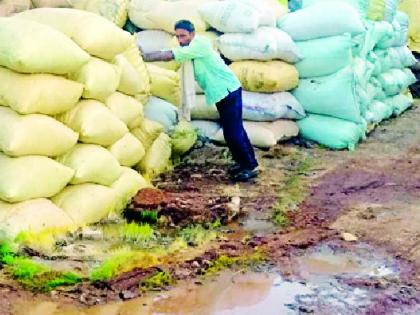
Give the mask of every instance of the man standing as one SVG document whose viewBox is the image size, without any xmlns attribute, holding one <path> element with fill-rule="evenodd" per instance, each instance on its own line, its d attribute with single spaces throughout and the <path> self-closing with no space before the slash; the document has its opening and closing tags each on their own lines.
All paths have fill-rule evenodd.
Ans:
<svg viewBox="0 0 420 315">
<path fill-rule="evenodd" d="M 148 53 L 143 56 L 146 61 L 166 61 L 175 60 L 182 63 L 191 60 L 193 63 L 195 78 L 199 85 L 205 93 L 207 104 L 216 104 L 220 117 L 220 122 L 223 129 L 224 137 L 235 161 L 236 165 L 228 170 L 234 181 L 247 181 L 259 175 L 257 169 L 258 164 L 255 158 L 254 151 L 247 134 L 243 126 L 242 115 L 242 90 L 240 82 L 232 71 L 224 62 L 218 53 L 213 50 L 211 43 L 207 38 L 195 35 L 195 27 L 190 21 L 182 20 L 176 23 L 175 28 L 176 36 L 180 46 L 172 50 Z"/>
</svg>

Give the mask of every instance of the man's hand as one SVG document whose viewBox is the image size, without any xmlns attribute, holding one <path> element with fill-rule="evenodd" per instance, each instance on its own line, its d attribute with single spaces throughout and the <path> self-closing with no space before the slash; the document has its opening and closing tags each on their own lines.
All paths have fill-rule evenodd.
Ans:
<svg viewBox="0 0 420 315">
<path fill-rule="evenodd" d="M 173 55 L 172 51 L 156 51 L 158 52 L 145 53 L 143 56 L 144 61 L 148 62 L 159 61 L 170 61 L 174 59 L 174 55 Z"/>
</svg>

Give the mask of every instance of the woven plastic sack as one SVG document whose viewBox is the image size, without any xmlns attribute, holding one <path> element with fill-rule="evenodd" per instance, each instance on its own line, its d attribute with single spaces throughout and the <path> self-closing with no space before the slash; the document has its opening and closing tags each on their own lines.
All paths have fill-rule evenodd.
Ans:
<svg viewBox="0 0 420 315">
<path fill-rule="evenodd" d="M 300 41 L 349 33 L 354 35 L 364 31 L 363 23 L 359 12 L 353 7 L 346 3 L 335 1 L 331 2 L 327 1 L 323 1 L 317 4 L 295 12 L 286 15 L 277 21 L 277 26 L 291 36 L 295 40 Z"/>
<path fill-rule="evenodd" d="M 159 97 L 163 99 L 176 106 L 180 106 L 181 99 L 180 75 L 176 72 L 164 69 L 151 64 L 147 64 L 147 68 L 151 79 L 151 91 L 152 95 Z"/>
<path fill-rule="evenodd" d="M 155 121 L 163 125 L 167 133 L 174 128 L 178 121 L 178 117 L 177 108 L 171 104 L 163 100 L 156 97 L 150 97 L 148 102 L 144 108 L 144 114 L 147 119 Z"/>
<path fill-rule="evenodd" d="M 93 184 L 82 184 L 80 185 L 73 185 L 69 186 L 52 198 L 52 201 L 59 207 L 65 211 L 78 227 L 82 227 L 94 223 L 96 223 L 107 217 L 110 212 L 115 210 L 118 200 L 118 194 L 114 189 L 104 186 Z"/>
<path fill-rule="evenodd" d="M 12 158 L 0 153 L 0 174 L 2 174 L 0 181 L 0 199 L 7 202 L 18 202 L 36 198 L 46 198 L 51 197 L 64 188 L 70 181 L 74 174 L 73 170 L 49 158 L 40 156 L 27 156 Z"/>
<path fill-rule="evenodd" d="M 174 33 L 174 26 L 177 21 L 182 20 L 188 20 L 193 23 L 197 32 L 205 31 L 207 29 L 207 25 L 197 10 L 204 1 L 189 0 L 185 0 L 173 2 L 157 0 L 131 0 L 129 6 L 129 18 L 135 25 L 142 29 L 152 29 L 163 30 L 170 33 Z"/>
<path fill-rule="evenodd" d="M 164 131 L 164 127 L 161 124 L 154 121 L 148 119 L 144 119 L 139 127 L 132 130 L 131 131 L 131 132 L 143 145 L 146 151 L 149 149 L 152 144 L 160 134 Z"/>
<path fill-rule="evenodd" d="M 70 75 L 70 78 L 84 85 L 83 98 L 90 99 L 95 99 L 103 102 L 112 94 L 116 91 L 119 85 L 121 73 L 119 67 L 97 58 L 92 58 L 89 62 L 78 71 Z"/>
<path fill-rule="evenodd" d="M 350 121 L 335 118 L 326 116 L 311 114 L 306 118 L 298 121 L 301 136 L 305 138 L 319 143 L 331 149 L 345 149 L 354 150 L 357 144 L 365 135 L 365 127 L 361 124 L 357 124 Z"/>
<path fill-rule="evenodd" d="M 13 15 L 13 14 L 21 12 L 30 9 L 31 5 L 31 0 L 2 0 L 0 4 L 0 17 L 5 17 Z"/>
<path fill-rule="evenodd" d="M 136 33 L 136 39 L 137 45 L 143 53 L 149 53 L 164 50 L 170 49 L 173 43 L 174 38 L 173 34 L 164 31 L 158 30 L 147 30 Z"/>
<path fill-rule="evenodd" d="M 388 20 L 386 21 L 391 21 L 394 19 L 399 1 L 400 0 L 370 0 L 369 2 L 368 13 L 367 15 L 369 19 L 377 21 Z"/>
<path fill-rule="evenodd" d="M 276 10 L 273 10 L 273 3 L 270 4 L 268 1 L 264 0 L 257 1 L 249 0 L 236 0 L 253 8 L 256 13 L 260 16 L 259 20 L 259 24 L 260 26 L 264 26 L 275 27 L 276 25 L 276 19 L 279 18 L 278 13 L 276 16 Z M 284 11 L 279 15 L 281 16 L 287 13 L 283 8 Z M 279 3 L 277 4 L 281 7 Z M 278 7 L 275 8 L 278 9 Z"/>
<path fill-rule="evenodd" d="M 197 140 L 197 133 L 193 125 L 188 122 L 183 120 L 178 123 L 171 135 L 172 147 L 172 151 L 174 155 L 180 156 L 186 153 L 193 147 Z"/>
<path fill-rule="evenodd" d="M 77 0 L 76 1 L 70 0 L 31 0 L 32 4 L 34 8 L 41 8 L 45 7 L 58 8 L 72 8 L 74 2 L 77 2 Z"/>
<path fill-rule="evenodd" d="M 120 54 L 115 57 L 114 63 L 119 67 L 120 71 L 120 78 L 117 90 L 123 93 L 133 96 L 137 94 L 144 93 L 144 91 L 142 88 L 144 85 L 143 80 L 149 80 L 147 76 L 146 77 L 142 76 L 136 69 L 127 59 L 124 55 Z"/>
<path fill-rule="evenodd" d="M 410 96 L 402 94 L 398 94 L 385 100 L 384 102 L 389 106 L 391 107 L 393 111 L 393 115 L 398 116 L 408 109 L 413 105 L 413 98 Z"/>
<path fill-rule="evenodd" d="M 89 11 L 98 14 L 109 20 L 118 26 L 122 28 L 125 24 L 127 20 L 128 14 L 128 1 L 126 0 L 69 0 L 75 3 L 74 8 Z"/>
<path fill-rule="evenodd" d="M 127 126 L 103 104 L 94 100 L 81 100 L 75 108 L 57 117 L 62 122 L 78 133 L 80 142 L 109 146 L 124 136 L 128 131 Z"/>
<path fill-rule="evenodd" d="M 292 93 L 302 105 L 306 112 L 325 115 L 348 120 L 358 123 L 362 121 L 360 101 L 356 93 L 357 85 L 355 74 L 352 68 L 346 68 L 334 74 L 329 76 L 301 80 L 298 87 Z"/>
<path fill-rule="evenodd" d="M 378 79 L 381 84 L 384 91 L 387 96 L 391 96 L 395 95 L 408 88 L 412 84 L 416 82 L 417 80 L 413 73 L 412 73 L 410 69 L 392 69 L 379 75 Z"/>
<path fill-rule="evenodd" d="M 222 54 L 227 58 L 234 61 L 241 60 L 247 60 L 251 59 L 258 60 L 262 60 L 281 59 L 290 63 L 295 63 L 301 59 L 301 55 L 298 48 L 288 34 L 276 28 L 266 27 L 260 27 L 255 32 L 247 34 L 225 34 L 218 38 L 217 45 Z"/>
<path fill-rule="evenodd" d="M 218 122 L 205 120 L 192 120 L 191 123 L 196 129 L 200 137 L 208 138 L 209 139 L 213 139 L 214 137 L 218 132 L 221 128 L 221 126 Z"/>
<path fill-rule="evenodd" d="M 66 74 L 75 71 L 87 63 L 90 56 L 65 35 L 51 28 L 36 22 L 24 20 L 16 17 L 10 18 L 0 18 L 0 66 L 4 66 L 14 71 L 25 73 L 41 73 Z"/>
<path fill-rule="evenodd" d="M 228 33 L 246 33 L 253 32 L 260 26 L 260 22 L 261 17 L 254 7 L 250 6 L 239 1 L 214 1 L 202 5 L 199 9 L 201 16 L 214 28 L 221 32 Z"/>
<path fill-rule="evenodd" d="M 38 114 L 20 115 L 8 108 L 4 107 L 0 107 L 0 150 L 11 156 L 34 155 L 55 156 L 63 154 L 74 146 L 78 139 L 78 134 L 74 132 L 63 124 L 56 120 L 48 116 Z"/>
<path fill-rule="evenodd" d="M 127 133 L 126 135 L 109 147 L 109 150 L 118 161 L 120 165 L 124 166 L 131 167 L 138 163 L 145 155 L 145 150 L 142 143 L 131 133 Z"/>
<path fill-rule="evenodd" d="M 75 106 L 82 94 L 84 87 L 80 84 L 55 75 L 45 74 L 22 74 L 0 67 L 0 105 L 5 106 L 9 106 L 16 111 L 22 114 L 40 113 L 52 115 L 64 112 Z"/>
<path fill-rule="evenodd" d="M 70 37 L 74 42 L 91 55 L 102 59 L 111 60 L 118 54 L 123 52 L 130 47 L 131 39 L 131 35 L 119 28 L 113 23 L 95 13 L 73 9 L 61 8 L 41 8 L 23 12 L 17 15 L 18 17 L 36 21 L 54 28 Z M 31 33 L 35 31 L 31 29 Z"/>
<path fill-rule="evenodd" d="M 369 4 L 369 0 L 303 0 L 302 3 L 302 7 L 305 8 L 309 6 L 318 4 L 323 1 L 328 2 L 336 1 L 340 2 L 345 3 L 352 6 L 360 12 L 360 13 L 364 18 L 367 14 Z"/>
<path fill-rule="evenodd" d="M 105 104 L 116 116 L 128 126 L 132 126 L 135 121 L 139 119 L 142 120 L 144 116 L 143 109 L 143 105 L 138 101 L 134 98 L 124 94 L 117 92 L 108 97 Z"/>
<path fill-rule="evenodd" d="M 270 61 L 266 62 L 256 61 L 239 61 L 231 64 L 230 67 L 239 79 L 245 91 L 270 93 L 290 90 L 296 87 L 299 81 L 298 73 L 295 67 L 282 61 Z"/>
<path fill-rule="evenodd" d="M 21 232 L 40 233 L 45 231 L 58 232 L 66 232 L 74 229 L 74 223 L 66 213 L 47 199 L 41 198 L 12 204 L 0 201 L 0 240 L 14 240 Z"/>
<path fill-rule="evenodd" d="M 164 172 L 168 170 L 170 166 L 170 159 L 172 151 L 171 148 L 171 140 L 169 136 L 162 132 L 147 151 L 145 156 L 142 160 L 137 166 L 137 168 L 147 179 L 151 179 Z"/>
<path fill-rule="evenodd" d="M 366 120 L 369 124 L 374 123 L 378 123 L 392 116 L 393 112 L 393 108 L 390 106 L 382 102 L 378 101 L 373 101 L 370 105 L 367 112 L 366 113 L 365 118 Z"/>
<path fill-rule="evenodd" d="M 352 60 L 352 48 L 354 44 L 350 35 L 351 34 L 345 34 L 334 36 L 298 42 L 297 43 L 298 48 L 305 58 L 296 64 L 295 65 L 299 73 L 299 78 L 306 78 L 330 75 L 351 64 Z"/>
<path fill-rule="evenodd" d="M 405 12 L 409 17 L 410 22 L 409 25 L 409 46 L 412 51 L 420 52 L 420 23 L 419 14 L 420 0 L 402 0 L 399 6 L 399 10 Z"/>
<path fill-rule="evenodd" d="M 72 184 L 93 183 L 109 186 L 121 175 L 122 170 L 116 158 L 107 150 L 101 146 L 89 144 L 77 144 L 74 148 L 67 153 L 56 159 L 61 163 L 73 169 L 75 173 L 70 183 Z"/>
<path fill-rule="evenodd" d="M 132 198 L 136 195 L 138 191 L 144 188 L 153 186 L 147 181 L 143 177 L 143 176 L 131 168 L 123 167 L 123 172 L 119 179 L 112 184 L 111 187 L 113 189 L 117 192 L 118 196 L 118 202 L 115 211 L 120 212 L 125 208 Z"/>
</svg>

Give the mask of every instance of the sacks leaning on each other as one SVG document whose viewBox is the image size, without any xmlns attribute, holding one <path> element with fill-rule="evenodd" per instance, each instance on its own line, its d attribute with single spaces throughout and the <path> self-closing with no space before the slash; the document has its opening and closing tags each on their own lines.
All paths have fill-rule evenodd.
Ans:
<svg viewBox="0 0 420 315">
<path fill-rule="evenodd" d="M 398 94 L 385 100 L 384 103 L 391 107 L 393 111 L 393 115 L 398 116 L 400 115 L 409 108 L 413 105 L 413 97 L 402 94 Z"/>
<path fill-rule="evenodd" d="M 254 7 L 239 1 L 214 1 L 203 4 L 199 9 L 199 11 L 204 20 L 217 30 L 226 33 L 247 33 L 255 31 L 261 24 L 261 17 Z"/>
<path fill-rule="evenodd" d="M 264 148 L 269 148 L 277 144 L 277 142 L 286 140 L 298 135 L 299 129 L 296 123 L 292 121 L 288 120 L 279 120 L 270 123 L 266 122 L 244 122 L 244 127 L 247 133 L 250 140 L 251 144 L 257 147 Z M 225 143 L 222 129 L 220 129 L 214 137 L 214 140 L 218 142 Z"/>
<path fill-rule="evenodd" d="M 141 31 L 136 34 L 136 40 L 138 48 L 144 53 L 149 53 L 164 50 L 171 49 L 174 39 L 173 34 L 160 30 L 144 30 L 146 31 Z"/>
<path fill-rule="evenodd" d="M 83 89 L 83 85 L 79 83 L 69 80 L 59 76 L 48 74 L 23 74 L 15 72 L 6 68 L 0 67 L 0 105 L 8 106 L 21 114 L 27 114 L 38 113 L 50 115 L 58 114 L 67 111 L 76 105 L 82 95 Z"/>
<path fill-rule="evenodd" d="M 354 35 L 364 31 L 364 26 L 360 14 L 354 7 L 346 3 L 335 1 L 328 1 L 318 3 L 301 10 L 285 15 L 277 21 L 277 26 L 291 36 L 294 40 L 301 41 L 349 33 Z"/>
<path fill-rule="evenodd" d="M 56 232 L 63 232 L 72 231 L 76 225 L 64 211 L 47 199 L 40 198 L 12 204 L 0 201 L 0 240 L 14 240 L 21 232 L 38 233 L 45 231 Z"/>
<path fill-rule="evenodd" d="M 181 102 L 181 97 L 180 76 L 178 72 L 173 71 L 164 69 L 151 64 L 147 64 L 147 68 L 151 79 L 151 94 L 161 98 L 176 106 L 180 106 Z"/>
<path fill-rule="evenodd" d="M 302 58 L 296 45 L 288 34 L 274 27 L 260 27 L 254 33 L 236 34 L 225 34 L 219 37 L 217 41 L 217 46 L 223 55 L 227 58 L 234 61 L 241 60 L 250 60 L 248 59 L 262 60 L 281 59 L 290 63 L 294 63 L 298 61 Z"/>
<path fill-rule="evenodd" d="M 304 59 L 297 63 L 295 65 L 299 73 L 299 78 L 306 78 L 330 75 L 351 64 L 352 60 L 352 49 L 354 44 L 350 34 L 346 34 L 298 42 L 296 43 L 300 51 L 305 57 Z"/>
<path fill-rule="evenodd" d="M 128 133 L 108 148 L 109 150 L 118 161 L 120 165 L 124 166 L 131 167 L 135 165 L 143 158 L 145 154 L 145 150 L 142 143 L 131 133 Z"/>
<path fill-rule="evenodd" d="M 10 156 L 34 155 L 57 156 L 62 154 L 71 149 L 77 142 L 79 135 L 60 122 L 48 116 L 38 114 L 20 115 L 9 108 L 5 107 L 0 107 L 0 150 Z"/>
<path fill-rule="evenodd" d="M 114 64 L 119 67 L 120 73 L 120 78 L 119 83 L 116 89 L 121 92 L 129 95 L 134 96 L 143 92 L 142 88 L 144 79 L 136 69 L 127 59 L 124 55 L 120 54 L 115 57 Z"/>
<path fill-rule="evenodd" d="M 142 29 L 154 29 L 163 30 L 170 33 L 174 33 L 174 26 L 177 21 L 186 19 L 193 23 L 197 32 L 205 31 L 207 29 L 207 25 L 197 10 L 203 2 L 192 0 L 183 0 L 174 2 L 157 0 L 131 0 L 129 6 L 129 18 L 135 25 Z"/>
<path fill-rule="evenodd" d="M 121 175 L 122 170 L 116 158 L 106 149 L 100 146 L 91 144 L 77 144 L 74 148 L 67 153 L 57 158 L 57 161 L 73 169 L 75 172 L 70 184 L 94 183 L 109 186 Z"/>
<path fill-rule="evenodd" d="M 125 208 L 132 198 L 136 195 L 138 191 L 145 188 L 153 186 L 143 178 L 143 176 L 136 171 L 132 169 L 127 167 L 123 167 L 123 172 L 118 180 L 114 182 L 110 187 L 118 193 L 118 201 L 115 210 L 117 212 L 121 212 Z"/>
<path fill-rule="evenodd" d="M 84 85 L 83 98 L 90 99 L 95 99 L 103 102 L 112 94 L 116 91 L 119 85 L 121 73 L 120 68 L 112 64 L 97 58 L 92 58 L 88 63 L 76 72 L 70 75 L 70 78 Z"/>
<path fill-rule="evenodd" d="M 393 109 L 392 106 L 390 106 L 382 102 L 375 100 L 370 105 L 366 113 L 365 118 L 368 124 L 372 124 L 378 123 L 382 121 L 391 117 L 393 113 Z"/>
<path fill-rule="evenodd" d="M 58 119 L 75 131 L 79 133 L 79 141 L 86 143 L 96 144 L 105 146 L 109 146 L 124 136 L 128 131 L 127 126 L 103 104 L 94 100 L 81 100 L 76 107 L 61 115 L 57 116 Z"/>
<path fill-rule="evenodd" d="M 331 117 L 312 114 L 306 118 L 299 121 L 298 122 L 300 133 L 304 138 L 317 142 L 332 149 L 345 149 L 354 150 L 358 142 L 365 137 L 365 127 L 361 124 L 357 124 L 353 122 Z"/>
<path fill-rule="evenodd" d="M 243 107 L 243 119 L 253 121 L 274 121 L 278 119 L 301 119 L 305 117 L 305 112 L 302 106 L 292 94 L 288 92 L 268 93 L 259 93 L 243 91 L 242 93 Z M 191 115 L 193 119 L 219 120 L 219 115 L 216 106 L 210 106 L 205 103 L 205 98 L 201 94 L 196 96 L 197 103 L 191 110 Z"/>
<path fill-rule="evenodd" d="M 383 90 L 387 96 L 392 96 L 397 94 L 403 90 L 407 89 L 410 85 L 414 84 L 417 80 L 415 76 L 410 69 L 392 69 L 379 75 L 378 79 L 382 86 Z"/>
<path fill-rule="evenodd" d="M 409 46 L 412 51 L 420 52 L 420 21 L 419 17 L 418 12 L 420 5 L 420 0 L 402 0 L 399 6 L 399 9 L 404 12 L 409 16 Z"/>
<path fill-rule="evenodd" d="M 218 122 L 205 120 L 192 120 L 191 123 L 197 131 L 199 136 L 202 137 L 210 139 L 214 139 L 215 136 L 221 128 L 221 126 Z"/>
<path fill-rule="evenodd" d="M 177 108 L 171 104 L 161 99 L 152 96 L 147 103 L 144 108 L 144 114 L 147 119 L 157 122 L 163 125 L 167 133 L 174 128 L 178 121 L 178 115 Z"/>
<path fill-rule="evenodd" d="M 87 63 L 89 59 L 89 55 L 76 45 L 73 41 L 63 34 L 47 26 L 33 21 L 29 21 L 14 17 L 9 18 L 0 18 L 0 58 L 0 66 L 4 66 L 15 71 L 25 73 L 41 73 L 66 74 L 75 71 Z"/>
<path fill-rule="evenodd" d="M 107 217 L 109 213 L 115 209 L 118 201 L 118 193 L 113 189 L 105 186 L 94 184 L 82 184 L 78 185 L 71 185 L 67 187 L 51 199 L 57 206 L 64 210 L 75 223 L 78 228 L 89 224 L 96 223 Z"/>
<path fill-rule="evenodd" d="M 294 66 L 281 61 L 269 61 L 265 62 L 259 61 L 238 61 L 231 64 L 230 67 L 239 79 L 245 91 L 270 93 L 290 90 L 296 87 L 299 82 L 298 72 Z"/>
<path fill-rule="evenodd" d="M 47 198 L 53 196 L 65 187 L 69 183 L 73 176 L 74 172 L 71 168 L 65 166 L 49 158 L 40 156 L 27 156 L 12 158 L 0 153 L 0 174 L 2 174 L 0 181 L 0 199 L 9 202 L 18 202 L 36 198 Z"/>
<path fill-rule="evenodd" d="M 143 105 L 138 101 L 134 98 L 124 94 L 116 92 L 108 97 L 105 104 L 116 116 L 128 126 L 133 126 L 138 119 L 142 120 L 144 116 L 143 109 Z"/>
<path fill-rule="evenodd" d="M 108 60 L 112 60 L 117 54 L 121 53 L 130 47 L 131 41 L 131 35 L 119 28 L 114 24 L 106 19 L 94 13 L 74 9 L 60 8 L 38 8 L 40 9 L 29 10 L 18 14 L 17 17 L 32 20 L 47 25 L 60 31 L 70 37 L 74 42 L 91 55 L 100 58 Z M 34 31 L 31 29 L 31 33 Z"/>
<path fill-rule="evenodd" d="M 147 179 L 151 179 L 164 172 L 170 167 L 171 147 L 171 140 L 169 136 L 164 133 L 161 133 L 156 140 L 155 140 L 147 151 L 145 156 L 140 162 L 137 166 L 137 168 Z"/>
<path fill-rule="evenodd" d="M 154 121 L 145 118 L 139 127 L 132 130 L 131 129 L 131 133 L 143 144 L 145 150 L 148 151 L 150 147 L 152 144 L 160 134 L 164 131 L 164 127 L 161 124 Z"/>
<path fill-rule="evenodd" d="M 128 1 L 126 0 L 71 0 L 71 1 L 75 3 L 74 8 L 78 9 L 92 12 L 102 16 L 112 22 L 118 26 L 122 28 L 125 24 L 127 20 L 128 12 Z"/>
<path fill-rule="evenodd" d="M 193 147 L 197 140 L 197 133 L 193 125 L 186 121 L 182 119 L 177 125 L 171 135 L 172 147 L 172 151 L 173 155 L 181 156 L 189 151 Z"/>
<path fill-rule="evenodd" d="M 348 67 L 330 76 L 320 77 L 300 80 L 299 85 L 293 92 L 294 95 L 307 112 L 317 114 L 325 115 L 348 120 L 358 123 L 362 121 L 361 112 L 362 114 L 360 103 L 356 93 L 356 79 L 352 68 Z"/>
</svg>

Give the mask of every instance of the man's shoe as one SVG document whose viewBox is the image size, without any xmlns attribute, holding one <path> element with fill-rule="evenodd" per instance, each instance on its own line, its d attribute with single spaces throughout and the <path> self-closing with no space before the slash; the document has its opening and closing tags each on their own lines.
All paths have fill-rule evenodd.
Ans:
<svg viewBox="0 0 420 315">
<path fill-rule="evenodd" d="M 230 176 L 234 176 L 235 175 L 242 170 L 241 166 L 239 164 L 235 164 L 227 169 L 229 170 L 227 171 Z"/>
<path fill-rule="evenodd" d="M 252 170 L 247 169 L 243 169 L 239 171 L 234 175 L 232 176 L 232 180 L 239 182 L 246 182 L 252 179 L 257 177 L 259 172 L 256 169 Z"/>
</svg>

